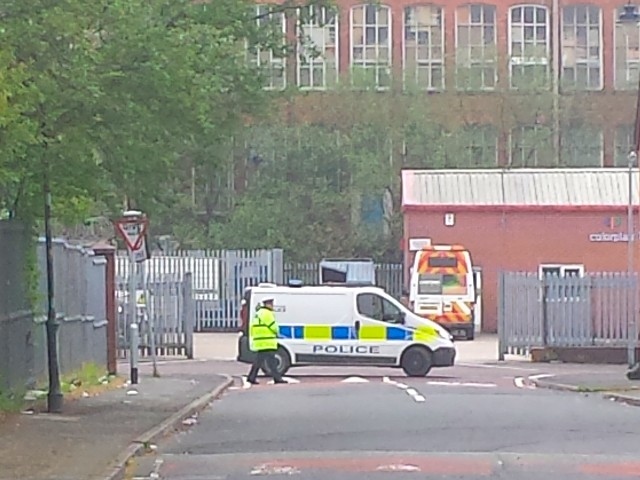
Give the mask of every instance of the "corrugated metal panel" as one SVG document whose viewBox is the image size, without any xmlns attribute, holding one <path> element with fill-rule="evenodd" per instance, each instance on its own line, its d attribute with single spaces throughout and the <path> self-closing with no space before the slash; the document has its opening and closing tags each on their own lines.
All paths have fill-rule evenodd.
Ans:
<svg viewBox="0 0 640 480">
<path fill-rule="evenodd" d="M 600 169 L 541 169 L 487 170 L 406 170 L 402 171 L 403 195 L 403 205 L 537 205 L 560 206 L 625 206 L 628 202 L 628 170 L 624 168 L 602 168 Z M 639 172 L 634 170 L 633 179 L 634 204 L 639 202 L 638 182 Z"/>
<path fill-rule="evenodd" d="M 371 260 L 349 260 L 323 259 L 320 263 L 320 269 L 326 268 L 346 274 L 346 283 L 366 283 L 375 284 L 376 279 L 375 268 L 375 263 Z"/>
</svg>

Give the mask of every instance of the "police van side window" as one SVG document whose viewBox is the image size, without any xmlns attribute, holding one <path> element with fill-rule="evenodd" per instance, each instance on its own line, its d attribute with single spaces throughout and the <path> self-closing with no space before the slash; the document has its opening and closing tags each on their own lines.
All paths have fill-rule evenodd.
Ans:
<svg viewBox="0 0 640 480">
<path fill-rule="evenodd" d="M 357 305 L 358 313 L 369 318 L 377 320 L 382 320 L 382 309 L 381 298 L 373 294 L 359 294 L 357 297 Z"/>
<path fill-rule="evenodd" d="M 386 299 L 382 298 L 383 312 L 383 316 L 382 320 L 386 322 L 395 324 L 402 323 L 402 314 L 400 309 L 395 305 Z"/>
<path fill-rule="evenodd" d="M 359 294 L 357 297 L 357 305 L 359 313 L 369 318 L 390 323 L 400 323 L 401 317 L 401 310 L 396 306 L 386 299 L 374 294 Z"/>
</svg>

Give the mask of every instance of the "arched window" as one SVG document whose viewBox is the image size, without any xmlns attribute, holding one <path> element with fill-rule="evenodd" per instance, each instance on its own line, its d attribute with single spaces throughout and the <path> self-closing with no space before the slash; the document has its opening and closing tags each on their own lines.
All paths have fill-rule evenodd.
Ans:
<svg viewBox="0 0 640 480">
<path fill-rule="evenodd" d="M 562 38 L 561 42 L 562 50 L 562 86 L 569 89 L 582 90 L 601 90 L 603 85 L 602 64 L 602 16 L 600 7 L 586 5 L 573 5 L 562 7 Z"/>
<path fill-rule="evenodd" d="M 389 7 L 382 5 L 367 5 L 352 6 L 350 13 L 351 39 L 351 65 L 354 84 L 382 89 L 390 87 L 391 83 L 391 11 Z"/>
<path fill-rule="evenodd" d="M 283 89 L 286 87 L 286 60 L 283 55 L 278 55 L 273 50 L 247 45 L 247 54 L 249 62 L 260 69 L 265 77 L 265 88 L 270 90 Z M 259 28 L 275 28 L 278 32 L 282 31 L 282 40 L 283 48 L 285 43 L 286 27 L 285 15 L 281 12 L 277 13 L 269 13 L 272 7 L 265 5 L 259 5 L 255 6 L 256 20 Z"/>
<path fill-rule="evenodd" d="M 444 90 L 444 25 L 442 8 L 434 5 L 417 5 L 404 8 L 403 62 L 405 85 L 428 90 Z"/>
<path fill-rule="evenodd" d="M 509 23 L 509 55 L 510 83 L 512 88 L 517 89 L 532 87 L 545 87 L 549 85 L 550 51 L 549 13 L 546 7 L 538 5 L 518 5 L 510 8 Z"/>
<path fill-rule="evenodd" d="M 492 5 L 472 4 L 459 7 L 456 11 L 456 87 L 463 90 L 494 90 L 497 79 L 497 52 L 496 29 L 496 7 Z"/>
<path fill-rule="evenodd" d="M 336 10 L 325 7 L 306 6 L 298 10 L 298 45 L 297 84 L 302 89 L 325 89 L 336 84 L 338 73 L 338 16 Z"/>
<path fill-rule="evenodd" d="M 617 22 L 619 15 L 624 11 L 622 6 L 614 13 L 615 31 L 615 88 L 621 90 L 638 89 L 640 66 L 640 24 L 621 24 Z"/>
</svg>

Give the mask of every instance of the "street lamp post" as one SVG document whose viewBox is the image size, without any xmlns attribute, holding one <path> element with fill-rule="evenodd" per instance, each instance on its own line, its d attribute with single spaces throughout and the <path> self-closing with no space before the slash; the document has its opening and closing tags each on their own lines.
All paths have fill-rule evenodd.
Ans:
<svg viewBox="0 0 640 480">
<path fill-rule="evenodd" d="M 45 152 L 45 156 L 43 180 L 44 200 L 44 215 L 46 258 L 47 298 L 47 313 L 46 330 L 49 386 L 47 400 L 49 413 L 61 413 L 63 408 L 63 395 L 61 391 L 60 370 L 58 356 L 58 321 L 55 307 L 54 286 L 54 273 L 52 237 L 51 218 L 52 202 L 50 186 L 50 165 L 47 156 L 49 152 Z"/>
<path fill-rule="evenodd" d="M 627 263 L 629 279 L 633 278 L 634 273 L 634 255 L 635 241 L 633 214 L 633 172 L 640 149 L 640 83 L 639 83 L 636 102 L 636 110 L 634 126 L 633 149 L 628 156 L 628 186 L 629 190 L 628 207 L 628 242 Z M 636 356 L 636 349 L 639 335 L 638 314 L 638 295 L 636 281 L 631 284 L 634 286 L 630 301 L 631 306 L 628 324 L 628 333 L 627 338 L 629 371 L 627 375 L 629 379 L 640 379 L 640 365 Z M 633 30 L 633 35 L 638 36 L 638 26 L 640 22 L 640 16 L 635 5 L 628 3 L 624 8 L 617 21 L 621 24 L 630 26 Z"/>
</svg>

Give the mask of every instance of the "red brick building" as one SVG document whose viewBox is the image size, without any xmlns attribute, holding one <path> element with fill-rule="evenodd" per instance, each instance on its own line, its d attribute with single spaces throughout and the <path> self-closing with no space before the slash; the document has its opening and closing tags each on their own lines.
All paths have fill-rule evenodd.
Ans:
<svg viewBox="0 0 640 480">
<path fill-rule="evenodd" d="M 497 328 L 497 284 L 499 271 L 539 271 L 543 268 L 578 269 L 588 272 L 606 272 L 627 271 L 627 230 L 628 172 L 624 169 L 601 169 L 585 169 L 443 170 L 439 171 L 407 170 L 402 171 L 402 205 L 404 220 L 403 246 L 406 266 L 410 257 L 408 246 L 410 238 L 430 238 L 434 244 L 462 244 L 470 250 L 475 266 L 481 267 L 483 288 L 482 331 L 495 332 Z M 633 204 L 638 206 L 638 181 L 636 173 Z M 640 224 L 636 208 L 635 219 L 636 231 L 640 231 Z M 635 258 L 640 259 L 639 249 Z"/>
<path fill-rule="evenodd" d="M 257 52 L 251 58 L 271 72 L 267 87 L 276 91 L 292 85 L 309 93 L 295 96 L 289 114 L 290 121 L 334 121 L 335 112 L 323 107 L 340 101 L 335 96 L 336 85 L 357 85 L 365 81 L 382 91 L 400 91 L 410 89 L 424 91 L 432 110 L 447 128 L 456 123 L 465 125 L 466 158 L 449 167 L 492 166 L 535 167 L 548 166 L 592 167 L 625 165 L 630 143 L 640 64 L 640 28 L 617 25 L 616 21 L 625 0 L 600 0 L 587 3 L 570 0 L 540 0 L 521 2 L 516 0 L 424 2 L 413 0 L 382 0 L 377 7 L 350 0 L 338 0 L 338 13 L 322 11 L 310 22 L 294 14 L 278 16 L 283 32 L 295 42 L 298 22 L 304 25 L 304 40 L 298 42 L 298 54 L 287 58 L 278 58 L 268 51 Z M 533 86 L 550 95 L 540 109 L 525 105 L 519 93 Z"/>
</svg>

